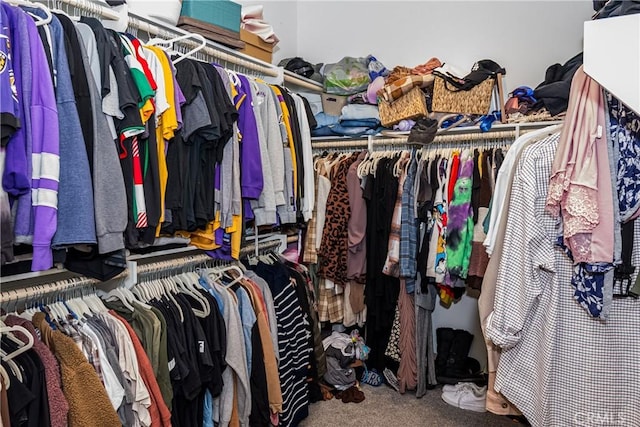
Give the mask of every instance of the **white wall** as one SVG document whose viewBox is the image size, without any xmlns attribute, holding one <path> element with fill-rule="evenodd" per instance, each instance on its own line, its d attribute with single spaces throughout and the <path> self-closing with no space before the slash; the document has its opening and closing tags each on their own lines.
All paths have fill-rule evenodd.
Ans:
<svg viewBox="0 0 640 427">
<path fill-rule="evenodd" d="M 475 61 L 482 59 L 493 59 L 507 70 L 506 82 L 508 90 L 524 84 L 534 87 L 543 80 L 546 68 L 556 62 L 563 63 L 582 49 L 582 26 L 584 21 L 590 19 L 592 8 L 591 0 L 573 1 L 329 1 L 302 1 L 298 2 L 297 46 L 299 55 L 312 62 L 336 62 L 344 56 L 365 56 L 372 53 L 388 67 L 398 65 L 415 66 L 435 57 L 468 71 Z"/>
<path fill-rule="evenodd" d="M 298 29 L 297 25 L 298 15 L 298 7 L 299 3 L 295 1 L 269 0 L 256 1 L 238 0 L 234 0 L 238 3 L 244 5 L 264 5 L 264 19 L 272 25 L 276 34 L 280 40 L 273 53 L 273 63 L 276 64 L 283 58 L 293 57 L 298 55 Z"/>
</svg>

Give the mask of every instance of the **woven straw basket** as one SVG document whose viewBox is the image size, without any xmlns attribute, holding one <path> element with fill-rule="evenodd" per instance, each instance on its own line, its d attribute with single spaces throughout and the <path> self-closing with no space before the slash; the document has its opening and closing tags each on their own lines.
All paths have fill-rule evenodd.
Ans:
<svg viewBox="0 0 640 427">
<path fill-rule="evenodd" d="M 444 78 L 436 77 L 434 87 L 432 111 L 439 112 L 484 115 L 489 113 L 494 86 L 495 82 L 495 78 L 488 78 L 472 89 L 468 91 L 461 90 L 457 91 L 451 90 L 446 86 Z"/>
<path fill-rule="evenodd" d="M 379 101 L 379 112 L 382 125 L 388 127 L 398 123 L 402 120 L 415 118 L 428 115 L 425 96 L 421 89 L 416 87 L 400 98 L 390 103 L 381 99 Z"/>
</svg>

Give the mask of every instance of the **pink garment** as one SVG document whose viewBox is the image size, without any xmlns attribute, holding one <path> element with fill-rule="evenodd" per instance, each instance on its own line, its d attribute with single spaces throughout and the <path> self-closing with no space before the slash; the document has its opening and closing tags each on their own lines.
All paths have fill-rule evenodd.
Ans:
<svg viewBox="0 0 640 427">
<path fill-rule="evenodd" d="M 40 340 L 32 323 L 25 319 L 10 314 L 5 320 L 5 324 L 9 326 L 13 326 L 17 325 L 26 328 L 34 338 L 34 342 L 33 349 L 40 359 L 45 369 L 45 375 L 51 427 L 66 427 L 68 424 L 68 416 L 69 406 L 65 396 L 62 391 L 62 384 L 59 369 L 59 365 L 57 360 L 49 348 Z M 17 338 L 24 342 L 28 342 L 28 338 L 18 331 L 15 334 Z"/>
<path fill-rule="evenodd" d="M 357 171 L 359 165 L 365 159 L 366 153 L 364 150 L 349 168 L 347 175 L 347 185 L 349 201 L 351 212 L 348 224 L 348 241 L 347 264 L 347 277 L 356 280 L 363 280 L 366 273 L 366 239 L 367 217 L 367 208 Z"/>
<path fill-rule="evenodd" d="M 547 200 L 547 210 L 554 216 L 562 215 L 564 227 L 564 242 L 573 254 L 575 263 L 584 262 L 612 262 L 614 249 L 613 236 L 613 205 L 608 156 L 606 144 L 605 100 L 600 85 L 585 74 L 581 66 L 573 77 L 567 114 L 552 169 Z"/>
<path fill-rule="evenodd" d="M 279 42 L 279 38 L 275 34 L 272 25 L 265 21 L 263 17 L 263 5 L 254 5 L 252 6 L 243 6 L 241 13 L 241 27 L 247 31 L 257 35 L 263 40 L 268 43 L 272 43 L 274 46 Z"/>
</svg>

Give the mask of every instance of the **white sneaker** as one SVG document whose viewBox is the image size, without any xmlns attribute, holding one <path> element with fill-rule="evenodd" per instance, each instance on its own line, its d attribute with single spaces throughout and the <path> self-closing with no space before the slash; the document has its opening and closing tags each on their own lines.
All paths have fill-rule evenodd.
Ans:
<svg viewBox="0 0 640 427">
<path fill-rule="evenodd" d="M 478 386 L 474 383 L 470 382 L 460 382 L 454 385 L 444 385 L 442 389 L 443 392 L 452 392 L 457 390 L 461 388 L 470 388 L 478 394 L 486 393 L 486 386 L 482 387 Z"/>
<path fill-rule="evenodd" d="M 442 393 L 442 399 L 449 405 L 463 409 L 478 412 L 486 412 L 486 388 L 480 393 L 475 391 L 470 387 L 462 387 L 457 390 L 451 391 L 446 391 Z"/>
</svg>

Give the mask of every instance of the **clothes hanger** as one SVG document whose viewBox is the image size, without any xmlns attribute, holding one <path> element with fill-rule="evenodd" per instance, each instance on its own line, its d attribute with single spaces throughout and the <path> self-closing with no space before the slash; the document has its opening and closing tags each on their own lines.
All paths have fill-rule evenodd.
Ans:
<svg viewBox="0 0 640 427">
<path fill-rule="evenodd" d="M 177 301 L 173 295 L 171 291 L 167 290 L 164 295 L 166 295 L 169 300 L 170 300 L 172 304 L 174 304 L 178 311 L 180 316 L 181 322 L 184 322 L 184 314 L 180 305 Z M 165 282 L 164 279 L 160 279 L 159 283 L 161 284 L 166 283 L 167 286 L 170 286 L 170 284 Z"/>
<path fill-rule="evenodd" d="M 198 276 L 193 272 L 189 272 L 187 273 L 183 273 L 182 277 L 185 279 L 182 281 L 184 288 L 188 294 L 198 301 L 199 301 L 203 309 L 202 312 L 202 317 L 207 317 L 211 312 L 211 307 L 209 302 L 198 290 Z"/>
<path fill-rule="evenodd" d="M 7 3 L 16 6 L 25 6 L 39 9 L 45 12 L 46 16 L 45 18 L 38 16 L 28 12 L 27 13 L 35 19 L 36 26 L 42 26 L 51 23 L 52 19 L 52 14 L 50 10 L 44 5 L 40 3 L 37 3 L 26 0 L 3 0 Z"/>
<path fill-rule="evenodd" d="M 22 371 L 15 361 L 6 359 L 7 355 L 5 351 L 0 349 L 0 360 L 4 361 L 11 370 L 14 375 L 20 383 L 24 383 L 24 380 L 22 375 Z"/>
<path fill-rule="evenodd" d="M 10 379 L 5 369 L 1 364 L 0 367 L 0 377 L 2 381 L 5 390 L 8 390 L 10 387 Z"/>
<path fill-rule="evenodd" d="M 131 311 L 135 311 L 135 309 L 131 303 L 129 299 L 130 295 L 126 294 L 123 290 L 122 285 L 124 284 L 122 280 L 118 284 L 116 288 L 111 290 L 112 291 L 107 292 L 103 299 L 107 301 L 119 300 L 127 309 Z"/>
<path fill-rule="evenodd" d="M 207 44 L 206 39 L 202 35 L 195 33 L 189 33 L 169 39 L 152 38 L 144 45 L 151 46 L 157 46 L 166 50 L 174 48 L 174 43 L 180 41 L 190 39 L 194 39 L 200 43 L 200 44 L 185 53 L 175 52 L 179 57 L 172 61 L 175 65 L 176 64 L 189 57 L 193 56 L 197 52 L 205 48 Z"/>
<path fill-rule="evenodd" d="M 3 357 L 3 361 L 11 360 L 32 348 L 35 342 L 34 338 L 31 334 L 27 329 L 23 327 L 18 325 L 12 326 L 4 326 L 0 327 L 0 334 L 5 334 L 10 337 L 9 333 L 16 332 L 20 332 L 24 334 L 27 339 L 27 344 L 20 340 L 18 340 L 21 346 L 20 348 L 10 353 Z"/>
</svg>

